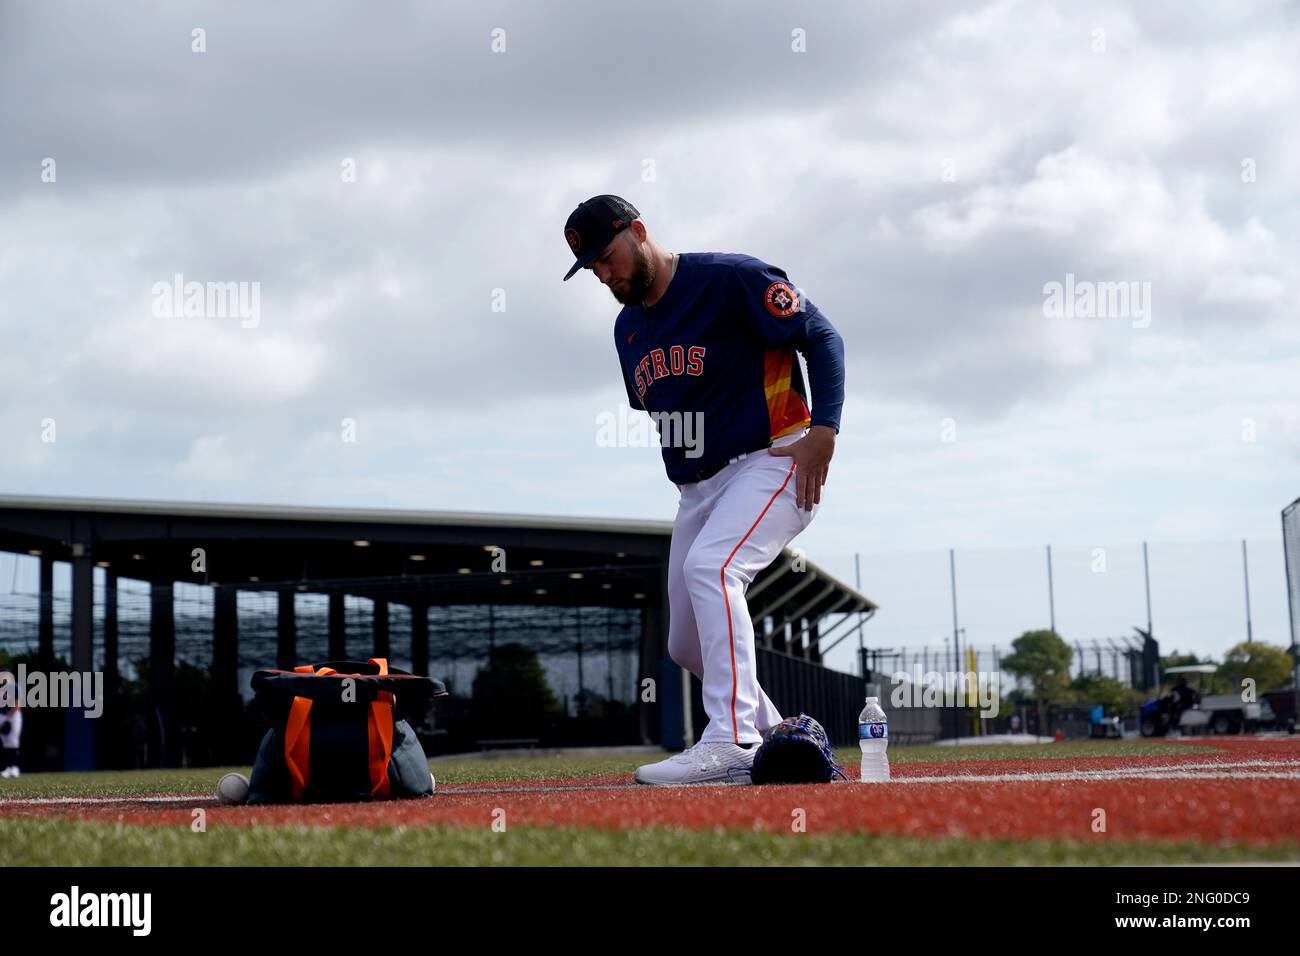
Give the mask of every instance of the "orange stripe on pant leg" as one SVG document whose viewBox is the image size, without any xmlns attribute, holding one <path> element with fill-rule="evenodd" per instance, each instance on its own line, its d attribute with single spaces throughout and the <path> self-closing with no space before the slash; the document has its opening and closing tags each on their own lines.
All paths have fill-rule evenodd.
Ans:
<svg viewBox="0 0 1300 956">
<path fill-rule="evenodd" d="M 792 461 L 784 481 L 773 495 L 745 534 L 733 549 L 720 569 L 720 582 L 727 615 L 733 684 L 731 703 L 731 713 L 733 724 L 733 741 L 738 745 L 738 729 L 735 710 L 738 682 L 735 659 L 734 634 L 730 605 L 725 582 L 725 570 L 734 556 L 760 522 L 778 496 L 783 492 L 795 470 L 795 463 Z"/>
</svg>

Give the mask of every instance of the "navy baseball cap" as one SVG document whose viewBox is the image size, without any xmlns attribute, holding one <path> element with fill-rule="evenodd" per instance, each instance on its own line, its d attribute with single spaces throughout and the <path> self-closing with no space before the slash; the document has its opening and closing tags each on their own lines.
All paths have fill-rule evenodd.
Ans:
<svg viewBox="0 0 1300 956">
<path fill-rule="evenodd" d="M 564 277 L 565 281 L 602 252 L 613 238 L 628 227 L 633 220 L 639 218 L 639 212 L 629 203 L 616 195 L 602 194 L 581 203 L 568 218 L 564 232 L 565 239 L 577 259 Z"/>
</svg>

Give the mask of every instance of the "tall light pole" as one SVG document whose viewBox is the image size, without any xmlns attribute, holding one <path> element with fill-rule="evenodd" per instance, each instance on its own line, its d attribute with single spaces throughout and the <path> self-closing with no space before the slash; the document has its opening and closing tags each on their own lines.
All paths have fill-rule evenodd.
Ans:
<svg viewBox="0 0 1300 956">
<path fill-rule="evenodd" d="M 863 626 L 862 612 L 859 612 L 858 640 L 859 644 L 859 664 L 862 671 L 862 675 L 865 679 L 865 664 Z M 855 586 L 858 592 L 861 593 L 860 554 L 856 551 L 854 555 L 855 565 Z"/>
<path fill-rule="evenodd" d="M 1052 558 L 1051 547 L 1049 543 L 1046 548 L 1047 558 L 1047 572 L 1049 596 L 1049 606 L 1050 628 L 1054 634 L 1056 632 L 1054 610 L 1054 592 Z"/>
<path fill-rule="evenodd" d="M 1245 593 L 1246 615 L 1247 639 L 1248 644 L 1252 642 L 1252 626 L 1250 601 L 1249 578 L 1247 550 L 1247 542 L 1243 538 L 1242 543 L 1243 568 Z"/>
<path fill-rule="evenodd" d="M 952 597 L 953 621 L 953 649 L 955 666 L 953 670 L 954 675 L 961 672 L 959 652 L 959 641 L 957 599 L 955 580 L 955 550 L 950 548 L 950 574 Z M 960 739 L 960 722 L 957 718 L 957 711 L 954 710 L 954 721 L 955 736 Z"/>
<path fill-rule="evenodd" d="M 960 661 L 958 657 L 959 650 L 958 637 L 958 620 L 957 597 L 955 578 L 955 550 L 950 548 L 950 573 L 953 626 L 953 639 L 954 661 L 954 672 L 960 670 Z"/>
<path fill-rule="evenodd" d="M 1147 631 L 1149 634 L 1153 632 L 1152 626 L 1151 605 L 1149 578 L 1149 566 L 1147 542 L 1143 541 L 1143 556 L 1145 588 L 1147 611 Z"/>
</svg>

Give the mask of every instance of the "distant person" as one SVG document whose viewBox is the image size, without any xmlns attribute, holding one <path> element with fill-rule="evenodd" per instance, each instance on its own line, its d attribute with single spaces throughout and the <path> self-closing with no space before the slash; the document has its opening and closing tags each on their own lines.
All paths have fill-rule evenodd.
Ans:
<svg viewBox="0 0 1300 956">
<path fill-rule="evenodd" d="M 1169 692 L 1160 698 L 1160 706 L 1168 714 L 1168 726 L 1172 729 L 1177 729 L 1180 724 L 1182 713 L 1194 707 L 1199 701 L 1199 696 L 1194 689 L 1189 686 L 1185 676 L 1180 675 Z"/>
<path fill-rule="evenodd" d="M 0 776 L 6 778 L 20 776 L 19 754 L 22 726 L 22 714 L 15 681 L 12 675 L 7 672 L 0 674 L 0 761 L 3 765 Z"/>
<path fill-rule="evenodd" d="M 1171 693 L 1173 704 L 1173 709 L 1175 716 L 1194 707 L 1199 701 L 1199 696 L 1195 690 L 1189 686 L 1186 677 L 1180 675 L 1177 679 Z"/>
</svg>

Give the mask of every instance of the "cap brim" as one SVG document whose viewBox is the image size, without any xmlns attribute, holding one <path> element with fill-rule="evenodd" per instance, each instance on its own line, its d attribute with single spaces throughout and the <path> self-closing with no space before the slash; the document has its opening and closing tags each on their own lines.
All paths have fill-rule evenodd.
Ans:
<svg viewBox="0 0 1300 956">
<path fill-rule="evenodd" d="M 578 271 L 583 268 L 593 259 L 603 251 L 601 248 L 590 252 L 578 258 L 570 269 L 562 279 L 566 281 L 570 278 Z"/>
</svg>

